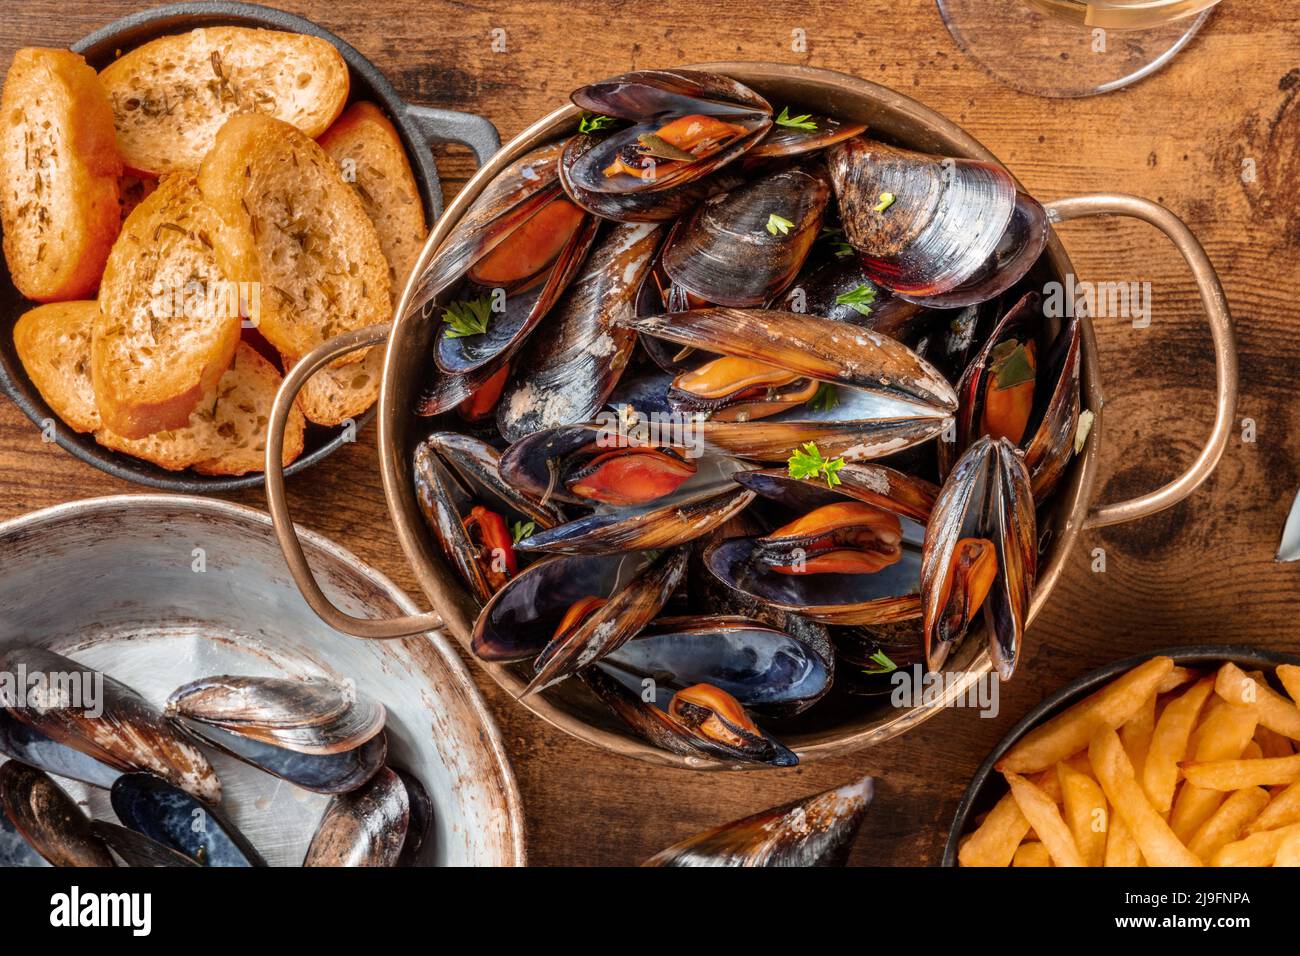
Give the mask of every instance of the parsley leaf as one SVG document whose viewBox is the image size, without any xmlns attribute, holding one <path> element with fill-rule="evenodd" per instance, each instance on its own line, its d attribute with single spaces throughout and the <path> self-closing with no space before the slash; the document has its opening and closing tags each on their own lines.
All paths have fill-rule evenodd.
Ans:
<svg viewBox="0 0 1300 956">
<path fill-rule="evenodd" d="M 897 670 L 898 665 L 894 662 L 882 651 L 878 651 L 871 656 L 871 660 L 878 666 L 873 668 L 864 669 L 863 673 L 869 675 L 885 674 Z"/>
<path fill-rule="evenodd" d="M 512 525 L 512 542 L 516 544 L 525 539 L 532 536 L 537 530 L 536 523 L 532 521 L 515 521 Z"/>
<path fill-rule="evenodd" d="M 816 445 L 816 443 L 805 443 L 802 450 L 795 450 L 788 460 L 788 469 L 791 477 L 798 479 L 824 478 L 830 489 L 841 483 L 838 473 L 845 463 L 843 458 L 825 459 Z"/>
<path fill-rule="evenodd" d="M 853 253 L 853 247 L 845 240 L 842 228 L 824 227 L 819 237 L 829 241 L 834 255 L 838 258 L 845 258 Z"/>
<path fill-rule="evenodd" d="M 816 411 L 830 411 L 839 403 L 835 384 L 822 382 L 810 403 L 812 409 Z"/>
<path fill-rule="evenodd" d="M 771 234 L 776 235 L 779 233 L 783 235 L 788 235 L 790 229 L 795 223 L 775 213 L 771 213 L 765 229 Z"/>
<path fill-rule="evenodd" d="M 872 208 L 878 213 L 883 213 L 895 203 L 896 199 L 894 194 L 890 192 L 882 192 L 879 196 L 879 200 L 876 206 Z"/>
<path fill-rule="evenodd" d="M 596 114 L 586 114 L 580 119 L 579 132 L 586 134 L 591 134 L 605 131 L 612 127 L 615 122 L 614 118 L 608 116 Z"/>
<path fill-rule="evenodd" d="M 816 123 L 811 120 L 811 114 L 807 114 L 791 117 L 788 106 L 783 108 L 781 112 L 774 122 L 777 125 L 789 128 L 812 131 L 817 129 Z"/>
<path fill-rule="evenodd" d="M 852 290 L 837 296 L 835 302 L 839 305 L 848 305 L 863 316 L 870 316 L 873 310 L 871 306 L 876 302 L 877 290 L 864 282 Z"/>
<path fill-rule="evenodd" d="M 492 312 L 492 306 L 490 298 L 485 297 L 480 299 L 458 301 L 449 303 L 443 313 L 442 320 L 448 326 L 444 331 L 446 338 L 456 338 L 482 334 L 487 332 Z"/>
</svg>

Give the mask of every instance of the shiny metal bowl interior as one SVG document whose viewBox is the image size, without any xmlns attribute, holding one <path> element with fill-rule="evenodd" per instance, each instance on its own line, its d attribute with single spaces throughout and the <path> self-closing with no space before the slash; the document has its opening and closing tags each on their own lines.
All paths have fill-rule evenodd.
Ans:
<svg viewBox="0 0 1300 956">
<path fill-rule="evenodd" d="M 413 488 L 411 460 L 413 449 L 430 427 L 412 411 L 417 391 L 428 376 L 436 324 L 407 313 L 409 287 L 389 342 L 380 401 L 379 444 L 385 495 L 404 551 L 423 590 L 444 619 L 446 628 L 467 648 L 477 607 L 452 568 L 446 563 L 419 512 Z M 995 156 L 955 124 L 904 95 L 870 82 L 827 70 L 774 64 L 717 63 L 701 65 L 743 81 L 777 104 L 787 103 L 869 125 L 871 135 L 926 152 L 998 162 Z M 1040 577 L 1030 611 L 1030 622 L 1038 616 L 1056 583 L 1091 503 L 1101 422 L 1102 399 L 1097 367 L 1097 348 L 1091 323 L 1082 323 L 1082 406 L 1097 415 L 1086 449 L 1072 460 L 1045 521 L 1047 532 L 1040 562 Z M 704 769 L 746 769 L 701 757 L 683 757 L 656 749 L 633 735 L 571 680 L 521 702 L 534 713 L 568 733 L 607 749 L 660 764 Z M 938 712 L 943 704 L 907 710 L 891 708 L 886 697 L 881 704 L 864 704 L 855 712 L 817 715 L 821 705 L 811 710 L 805 727 L 781 737 L 805 761 L 841 754 L 894 737 Z M 537 122 L 506 144 L 456 198 L 434 229 L 416 271 L 417 275 L 486 183 L 501 169 L 530 150 L 575 129 L 579 112 L 577 108 L 567 104 Z M 952 664 L 968 676 L 947 695 L 956 696 L 991 666 L 978 641 L 967 641 L 965 650 Z M 1038 267 L 1057 280 L 1074 271 L 1055 232 Z M 525 684 L 519 668 L 479 662 L 508 691 L 516 697 Z"/>
<path fill-rule="evenodd" d="M 458 655 L 441 635 L 426 635 L 398 641 L 362 641 L 333 631 L 310 610 L 289 577 L 265 513 L 212 499 L 163 495 L 103 497 L 57 506 L 0 524 L 0 647 L 21 642 L 47 647 L 119 678 L 157 704 L 188 680 L 220 673 L 346 679 L 387 706 L 390 762 L 418 776 L 437 807 L 435 828 L 422 853 L 421 865 L 522 865 L 525 857 L 520 797 L 497 728 Z M 292 786 L 217 753 L 212 759 L 224 786 L 223 806 L 271 865 L 299 865 L 328 798 Z M 330 596 L 354 613 L 371 617 L 415 610 L 399 588 L 324 537 L 298 531 Z M 65 787 L 98 818 L 113 820 L 106 792 L 68 781 Z"/>
</svg>

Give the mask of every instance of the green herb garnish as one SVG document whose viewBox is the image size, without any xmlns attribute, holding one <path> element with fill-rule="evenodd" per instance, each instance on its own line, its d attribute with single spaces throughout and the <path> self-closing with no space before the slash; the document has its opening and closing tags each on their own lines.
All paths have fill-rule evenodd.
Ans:
<svg viewBox="0 0 1300 956">
<path fill-rule="evenodd" d="M 516 521 L 512 523 L 512 543 L 517 544 L 523 540 L 532 536 L 536 531 L 536 523 L 532 521 Z"/>
<path fill-rule="evenodd" d="M 696 158 L 694 154 L 675 146 L 655 133 L 645 133 L 637 137 L 638 144 L 644 149 L 646 153 L 656 158 L 676 162 L 694 162 Z"/>
<path fill-rule="evenodd" d="M 825 478 L 828 487 L 832 488 L 841 483 L 838 473 L 845 463 L 843 458 L 825 459 L 816 445 L 816 443 L 805 443 L 802 450 L 795 450 L 788 460 L 789 475 L 793 478 L 800 479 Z"/>
<path fill-rule="evenodd" d="M 613 126 L 615 122 L 614 118 L 608 116 L 596 114 L 586 114 L 580 120 L 579 129 L 581 133 L 588 134 L 592 134 L 605 131 Z"/>
<path fill-rule="evenodd" d="M 853 254 L 853 248 L 843 237 L 843 232 L 842 228 L 824 227 L 819 238 L 828 240 L 835 256 L 841 259 Z"/>
<path fill-rule="evenodd" d="M 812 410 L 826 412 L 832 410 L 838 403 L 836 386 L 829 383 L 821 383 L 810 403 Z"/>
<path fill-rule="evenodd" d="M 874 212 L 882 213 L 892 206 L 896 200 L 895 194 L 889 192 L 882 192 L 879 196 L 879 200 L 877 204 L 874 208 Z"/>
<path fill-rule="evenodd" d="M 766 229 L 770 234 L 775 235 L 779 233 L 786 236 L 795 223 L 775 213 L 772 212 L 766 225 Z"/>
<path fill-rule="evenodd" d="M 995 346 L 990 355 L 990 365 L 996 381 L 996 387 L 1000 390 L 1008 389 L 1035 380 L 1035 371 L 1031 360 L 1023 344 L 1011 339 L 1002 342 Z"/>
<path fill-rule="evenodd" d="M 491 298 L 484 298 L 452 302 L 444 309 L 442 320 L 448 326 L 444 331 L 444 335 L 449 338 L 467 337 L 486 333 L 492 313 Z"/>
<path fill-rule="evenodd" d="M 811 114 L 804 114 L 792 117 L 790 116 L 788 107 L 783 107 L 781 112 L 774 122 L 777 125 L 789 128 L 812 131 L 817 129 L 816 123 L 811 120 Z"/>
<path fill-rule="evenodd" d="M 877 292 L 875 288 L 865 283 L 846 293 L 837 296 L 835 302 L 839 305 L 847 305 L 863 316 L 870 316 L 873 310 L 871 306 L 875 303 Z"/>
<path fill-rule="evenodd" d="M 874 668 L 864 669 L 863 673 L 869 675 L 874 675 L 885 674 L 897 670 L 898 665 L 894 662 L 882 651 L 878 651 L 871 655 L 870 659 L 878 666 Z"/>
</svg>

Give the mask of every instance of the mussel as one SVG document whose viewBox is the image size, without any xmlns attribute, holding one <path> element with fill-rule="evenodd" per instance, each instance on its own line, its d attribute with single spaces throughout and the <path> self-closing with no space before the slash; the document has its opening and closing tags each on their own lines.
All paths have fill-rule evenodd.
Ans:
<svg viewBox="0 0 1300 956">
<path fill-rule="evenodd" d="M 834 145 L 826 154 L 846 236 L 876 281 L 900 295 L 932 308 L 951 308 L 981 302 L 1001 294 L 1022 278 L 1044 250 L 1048 234 L 1047 216 L 1040 203 L 1018 190 L 1014 179 L 1001 166 L 981 161 L 930 156 L 857 137 Z"/>
<path fill-rule="evenodd" d="M 199 679 L 177 689 L 167 700 L 167 716 L 195 737 L 244 762 L 308 790 L 332 794 L 349 792 L 363 785 L 384 764 L 386 741 L 383 732 L 386 715 L 383 705 L 357 693 L 350 687 L 320 678 L 293 680 L 279 678 L 223 675 Z"/>
<path fill-rule="evenodd" d="M 0 673 L 14 675 L 18 697 L 0 700 L 9 716 L 39 734 L 27 736 L 17 757 L 32 756 L 53 772 L 69 771 L 69 775 L 101 786 L 111 783 L 111 776 L 102 768 L 55 753 L 42 742 L 48 740 L 76 751 L 119 772 L 143 770 L 154 772 L 210 802 L 220 801 L 221 787 L 215 772 L 201 751 L 175 732 L 159 712 L 133 689 L 110 677 L 42 647 L 14 647 L 0 652 Z M 10 741 L 18 738 L 11 729 L 5 735 Z M 48 759 L 35 757 L 38 750 L 48 755 Z"/>
<path fill-rule="evenodd" d="M 31 857 L 31 851 L 52 866 L 67 867 L 113 867 L 114 862 L 102 840 L 92 831 L 90 820 L 72 798 L 42 771 L 10 759 L 0 767 L 0 829 L 0 865 L 41 865 Z"/>
<path fill-rule="evenodd" d="M 125 827 L 203 866 L 216 867 L 263 867 L 266 862 L 238 828 L 217 809 L 150 773 L 131 773 L 123 775 L 112 787 L 111 796 L 113 811 Z M 120 844 L 127 853 L 142 854 L 139 848 L 128 848 L 125 842 Z"/>
<path fill-rule="evenodd" d="M 700 867 L 770 867 L 843 866 L 874 795 L 874 780 L 869 776 L 853 783 L 761 812 L 693 836 L 662 851 L 646 861 L 645 866 Z"/>
<path fill-rule="evenodd" d="M 310 844 L 303 863 L 304 867 L 391 867 L 397 865 L 407 841 L 411 817 L 411 802 L 405 782 L 391 769 L 383 767 L 361 788 L 334 797 L 328 805 Z"/>
<path fill-rule="evenodd" d="M 58 776 L 80 781 L 107 790 L 123 771 L 82 752 L 60 743 L 10 715 L 7 711 L 0 710 L 0 754 Z"/>
<path fill-rule="evenodd" d="M 983 437 L 974 442 L 957 462 L 942 489 L 927 524 L 921 566 L 927 667 L 939 671 L 981 612 L 989 635 L 988 651 L 1001 680 L 1010 679 L 1018 660 L 1037 568 L 1035 511 L 1029 475 L 1022 455 L 1007 438 Z"/>
<path fill-rule="evenodd" d="M 787 106 L 782 109 L 767 136 L 745 156 L 747 160 L 763 158 L 786 158 L 822 150 L 844 140 L 861 135 L 867 128 L 865 124 L 842 121 L 832 116 L 808 113 L 799 113 Z"/>
</svg>

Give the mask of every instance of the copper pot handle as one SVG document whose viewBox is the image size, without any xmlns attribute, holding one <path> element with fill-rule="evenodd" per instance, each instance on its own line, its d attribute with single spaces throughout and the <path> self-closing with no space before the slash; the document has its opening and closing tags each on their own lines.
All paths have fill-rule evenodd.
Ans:
<svg viewBox="0 0 1300 956">
<path fill-rule="evenodd" d="M 359 349 L 380 344 L 387 339 L 391 326 L 384 322 L 339 335 L 314 349 L 290 369 L 277 393 L 269 419 L 265 468 L 265 488 L 274 531 L 293 579 L 310 607 L 319 617 L 336 630 L 359 638 L 382 639 L 406 637 L 440 629 L 444 623 L 441 616 L 432 612 L 386 619 L 359 618 L 346 613 L 333 604 L 319 587 L 301 546 L 291 517 L 285 492 L 282 458 L 285 430 L 290 411 L 302 387 L 315 372 L 337 357 Z"/>
<path fill-rule="evenodd" d="M 1195 461 L 1177 478 L 1155 491 L 1124 501 L 1092 507 L 1084 523 L 1085 528 L 1098 528 L 1142 518 L 1169 508 L 1186 498 L 1210 476 L 1224 452 L 1233 424 L 1238 385 L 1238 364 L 1231 315 L 1218 275 L 1200 243 L 1186 225 L 1170 210 L 1152 201 L 1125 194 L 1091 194 L 1044 203 L 1050 222 L 1059 223 L 1092 216 L 1115 215 L 1139 219 L 1156 227 L 1172 242 L 1189 266 L 1201 297 L 1213 340 L 1216 374 L 1216 417 L 1211 433 Z"/>
</svg>

